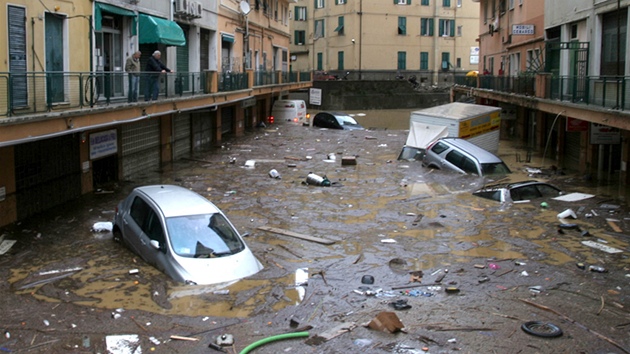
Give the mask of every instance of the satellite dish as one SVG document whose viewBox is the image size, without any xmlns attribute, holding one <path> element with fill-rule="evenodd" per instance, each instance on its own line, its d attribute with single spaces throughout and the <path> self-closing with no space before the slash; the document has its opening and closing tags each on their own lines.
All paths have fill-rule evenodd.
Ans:
<svg viewBox="0 0 630 354">
<path fill-rule="evenodd" d="M 240 9 L 241 12 L 245 15 L 247 15 L 251 10 L 250 6 L 247 0 L 242 0 L 239 5 Z"/>
</svg>

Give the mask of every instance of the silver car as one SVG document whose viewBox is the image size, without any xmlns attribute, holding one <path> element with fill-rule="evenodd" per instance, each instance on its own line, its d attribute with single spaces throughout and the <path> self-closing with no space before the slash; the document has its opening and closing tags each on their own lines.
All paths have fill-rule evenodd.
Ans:
<svg viewBox="0 0 630 354">
<path fill-rule="evenodd" d="M 153 185 L 135 188 L 116 208 L 113 230 L 114 240 L 122 242 L 147 262 L 177 281 L 191 284 L 208 285 L 234 281 L 255 274 L 263 268 L 226 216 L 212 203 L 200 195 L 182 187 L 171 185 Z"/>
<path fill-rule="evenodd" d="M 511 172 L 507 165 L 497 156 L 464 139 L 448 137 L 438 139 L 429 145 L 423 158 L 422 165 L 428 167 L 452 170 L 464 174 L 475 174 L 479 176 L 509 174 Z"/>
<path fill-rule="evenodd" d="M 560 189 L 550 184 L 533 180 L 525 181 L 510 183 L 506 183 L 490 185 L 476 191 L 472 194 L 480 197 L 506 203 L 528 201 L 540 198 L 555 198 L 565 194 Z"/>
</svg>

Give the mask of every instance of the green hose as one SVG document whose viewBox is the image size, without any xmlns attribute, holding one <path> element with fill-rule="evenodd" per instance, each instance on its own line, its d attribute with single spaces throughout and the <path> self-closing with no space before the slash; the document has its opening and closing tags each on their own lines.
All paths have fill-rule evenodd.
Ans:
<svg viewBox="0 0 630 354">
<path fill-rule="evenodd" d="M 291 333 L 287 333 L 268 337 L 257 341 L 249 345 L 242 350 L 239 354 L 246 354 L 257 347 L 274 341 L 293 338 L 305 337 L 309 337 L 309 332 L 295 332 Z"/>
</svg>

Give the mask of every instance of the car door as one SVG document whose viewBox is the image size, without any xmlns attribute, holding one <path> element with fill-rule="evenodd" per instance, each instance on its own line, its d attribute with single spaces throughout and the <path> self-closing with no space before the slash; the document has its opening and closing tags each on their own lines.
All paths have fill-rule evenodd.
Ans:
<svg viewBox="0 0 630 354">
<path fill-rule="evenodd" d="M 162 257 L 158 254 L 163 252 L 166 248 L 164 232 L 159 217 L 147 201 L 139 196 L 135 196 L 130 206 L 129 217 L 123 224 L 125 238 L 129 245 L 135 253 L 142 257 L 146 262 L 155 266 L 159 269 L 163 270 L 163 265 L 160 267 L 158 260 Z M 157 240 L 162 246 L 162 250 L 154 248 L 151 244 L 151 240 Z"/>
<path fill-rule="evenodd" d="M 461 168 L 465 156 L 459 150 L 454 149 L 447 153 L 444 159 L 440 161 L 441 164 L 441 168 L 446 168 L 463 174 L 467 173 Z"/>
</svg>

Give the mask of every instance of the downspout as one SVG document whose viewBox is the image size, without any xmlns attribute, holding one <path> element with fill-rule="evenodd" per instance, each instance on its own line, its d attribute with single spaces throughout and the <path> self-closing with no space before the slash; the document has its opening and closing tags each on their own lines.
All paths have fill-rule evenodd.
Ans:
<svg viewBox="0 0 630 354">
<path fill-rule="evenodd" d="M 438 6 L 437 1 L 433 1 L 434 6 L 434 10 L 433 19 L 438 22 L 438 32 L 433 38 L 434 67 L 434 68 L 438 69 L 434 71 L 433 83 L 436 84 L 438 83 L 439 74 L 442 66 L 441 55 L 439 51 L 439 47 L 438 43 L 442 33 L 439 33 L 439 25 Z"/>
<path fill-rule="evenodd" d="M 358 67 L 359 71 L 359 80 L 362 80 L 362 18 L 363 14 L 362 7 L 363 0 L 360 0 L 360 7 L 358 15 L 359 15 L 359 30 L 360 30 L 358 38 L 359 38 L 359 63 Z"/>
</svg>

